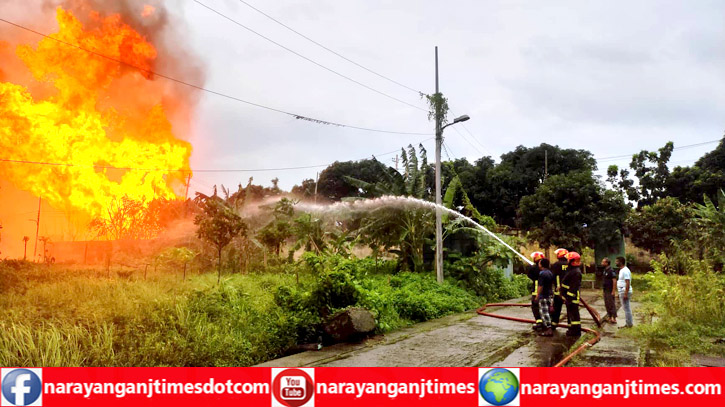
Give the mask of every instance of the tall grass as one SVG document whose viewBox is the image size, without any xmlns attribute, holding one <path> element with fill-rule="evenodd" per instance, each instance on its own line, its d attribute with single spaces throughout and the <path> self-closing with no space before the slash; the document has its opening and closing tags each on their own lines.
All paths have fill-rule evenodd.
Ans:
<svg viewBox="0 0 725 407">
<path fill-rule="evenodd" d="M 372 260 L 333 259 L 313 266 L 299 264 L 289 273 L 236 275 L 226 276 L 219 285 L 213 273 L 189 276 L 183 281 L 179 273 L 149 273 L 147 280 L 138 274 L 107 272 L 103 269 L 50 267 L 14 262 L 0 262 L 0 366 L 247 366 L 279 356 L 296 343 L 317 339 L 322 321 L 328 314 L 348 306 L 362 306 L 371 310 L 378 320 L 378 332 L 384 332 L 419 321 L 473 308 L 480 303 L 479 297 L 452 281 L 438 286 L 432 274 L 402 273 L 391 277 L 389 267 L 380 267 Z"/>
<path fill-rule="evenodd" d="M 227 278 L 219 288 L 213 275 L 199 275 L 182 282 L 178 276 L 156 275 L 147 279 L 127 279 L 97 271 L 42 267 L 26 264 L 16 269 L 0 266 L 0 280 L 13 281 L 12 285 L 4 285 L 0 301 L 0 366 L 137 366 L 238 365 L 251 364 L 280 354 L 282 349 L 272 330 L 276 316 L 271 287 L 294 283 L 294 277 L 286 275 L 238 276 Z"/>
<path fill-rule="evenodd" d="M 712 271 L 712 267 L 706 262 L 689 259 L 687 266 L 688 275 L 663 274 L 664 265 L 656 261 L 651 262 L 655 271 L 645 276 L 647 291 L 644 297 L 645 305 L 641 308 L 645 314 L 651 317 L 651 323 L 642 324 L 636 327 L 634 335 L 644 341 L 648 349 L 654 351 L 650 364 L 679 366 L 691 364 L 690 355 L 694 353 L 715 354 L 725 356 L 725 348 L 714 339 L 725 337 L 725 277 Z"/>
</svg>

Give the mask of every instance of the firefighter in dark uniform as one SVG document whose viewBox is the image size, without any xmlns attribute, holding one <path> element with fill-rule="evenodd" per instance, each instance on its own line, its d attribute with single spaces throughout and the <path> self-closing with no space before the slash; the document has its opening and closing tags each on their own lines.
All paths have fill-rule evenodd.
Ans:
<svg viewBox="0 0 725 407">
<path fill-rule="evenodd" d="M 530 266 L 527 271 L 528 277 L 532 281 L 531 300 L 531 307 L 535 322 L 531 329 L 538 330 L 543 330 L 543 321 L 540 314 L 538 301 L 536 299 L 538 292 L 538 285 L 540 269 L 539 268 L 539 261 L 545 257 L 544 253 L 540 252 L 535 252 L 530 255 L 534 263 L 534 264 Z"/>
<path fill-rule="evenodd" d="M 551 266 L 551 270 L 555 277 L 553 311 L 551 315 L 552 323 L 552 328 L 555 329 L 560 320 L 563 303 L 562 296 L 567 294 L 561 290 L 568 287 L 562 287 L 561 282 L 566 274 L 568 269 L 568 261 L 566 258 L 568 250 L 563 248 L 559 248 L 554 252 L 558 260 Z"/>
<path fill-rule="evenodd" d="M 579 310 L 580 294 L 582 275 L 580 267 L 581 265 L 581 256 L 575 252 L 570 252 L 566 255 L 569 262 L 569 266 L 567 272 L 562 281 L 562 289 L 564 286 L 565 294 L 563 297 L 566 305 L 569 328 L 566 334 L 568 336 L 578 337 L 581 336 L 581 322 Z"/>
</svg>

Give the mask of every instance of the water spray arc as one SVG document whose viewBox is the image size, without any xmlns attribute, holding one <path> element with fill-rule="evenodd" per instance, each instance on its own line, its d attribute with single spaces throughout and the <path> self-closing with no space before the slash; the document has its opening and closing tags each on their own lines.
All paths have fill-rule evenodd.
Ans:
<svg viewBox="0 0 725 407">
<path fill-rule="evenodd" d="M 404 198 L 422 206 L 430 207 L 433 209 L 438 209 L 449 214 L 462 219 L 490 236 L 517 255 L 525 262 L 530 265 L 533 265 L 532 261 L 501 239 L 500 237 L 475 221 L 473 219 L 447 207 L 430 202 L 414 198 Z M 402 197 L 393 197 L 397 199 Z"/>
<path fill-rule="evenodd" d="M 339 202 L 331 205 L 321 205 L 302 203 L 296 205 L 299 209 L 312 212 L 336 212 L 346 210 L 372 210 L 384 206 L 399 206 L 410 205 L 445 212 L 453 216 L 464 220 L 476 228 L 490 236 L 517 255 L 527 264 L 532 265 L 533 262 L 508 244 L 493 232 L 481 225 L 471 218 L 464 215 L 454 210 L 438 204 L 420 199 L 402 196 L 383 196 L 378 198 L 343 202 Z"/>
<path fill-rule="evenodd" d="M 400 196 L 384 196 L 379 198 L 341 202 L 326 206 L 322 205 L 301 203 L 296 206 L 303 210 L 313 212 L 334 212 L 354 210 L 372 210 L 387 206 L 395 206 L 410 205 L 445 212 L 451 215 L 462 219 L 488 235 L 520 257 L 526 264 L 533 265 L 532 261 L 509 245 L 498 236 L 472 219 L 454 210 L 435 203 L 415 198 Z M 534 320 L 501 315 L 487 311 L 487 307 L 531 307 L 530 303 L 523 304 L 511 303 L 491 303 L 484 305 L 476 311 L 479 315 L 525 323 L 534 324 Z M 585 342 L 558 362 L 554 367 L 562 367 L 581 352 L 599 342 L 601 335 L 597 330 L 583 327 L 583 331 L 595 335 L 592 339 Z M 601 319 L 599 313 L 582 299 L 580 306 L 587 309 L 597 326 L 601 327 Z M 558 327 L 569 328 L 567 324 L 559 323 Z"/>
</svg>

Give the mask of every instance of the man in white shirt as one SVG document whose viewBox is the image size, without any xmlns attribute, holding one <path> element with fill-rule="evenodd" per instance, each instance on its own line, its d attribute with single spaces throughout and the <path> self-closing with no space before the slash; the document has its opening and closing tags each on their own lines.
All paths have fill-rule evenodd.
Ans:
<svg viewBox="0 0 725 407">
<path fill-rule="evenodd" d="M 620 269 L 618 274 L 617 288 L 620 299 L 620 301 L 625 312 L 626 322 L 626 327 L 633 327 L 633 316 L 631 311 L 630 302 L 632 294 L 631 278 L 631 271 L 626 265 L 626 260 L 622 257 L 616 257 L 616 266 Z"/>
</svg>

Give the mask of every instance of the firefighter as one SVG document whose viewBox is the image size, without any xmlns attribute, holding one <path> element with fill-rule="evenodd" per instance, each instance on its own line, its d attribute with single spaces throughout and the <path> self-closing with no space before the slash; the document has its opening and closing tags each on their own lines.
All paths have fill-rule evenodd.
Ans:
<svg viewBox="0 0 725 407">
<path fill-rule="evenodd" d="M 581 265 L 581 256 L 575 252 L 570 252 L 566 255 L 569 262 L 569 266 L 565 275 L 561 283 L 562 287 L 569 287 L 565 289 L 564 301 L 566 305 L 569 328 L 566 334 L 568 336 L 578 337 L 581 336 L 581 322 L 579 310 L 580 296 L 580 291 L 582 275 L 580 267 Z"/>
<path fill-rule="evenodd" d="M 532 282 L 531 303 L 532 312 L 536 323 L 531 328 L 538 331 L 543 329 L 543 322 L 539 310 L 539 305 L 536 299 L 538 292 L 538 282 L 540 269 L 539 268 L 539 261 L 546 256 L 541 252 L 535 252 L 530 255 L 534 263 L 534 264 L 530 266 L 527 273 L 529 278 Z"/>
<path fill-rule="evenodd" d="M 566 295 L 565 291 L 567 287 L 564 287 L 560 284 L 567 272 L 568 266 L 568 261 L 566 257 L 568 253 L 568 249 L 560 248 L 554 251 L 558 261 L 551 266 L 551 270 L 555 278 L 553 307 L 553 311 L 551 315 L 552 323 L 552 328 L 555 329 L 560 320 L 561 311 L 563 305 L 562 296 Z"/>
</svg>

